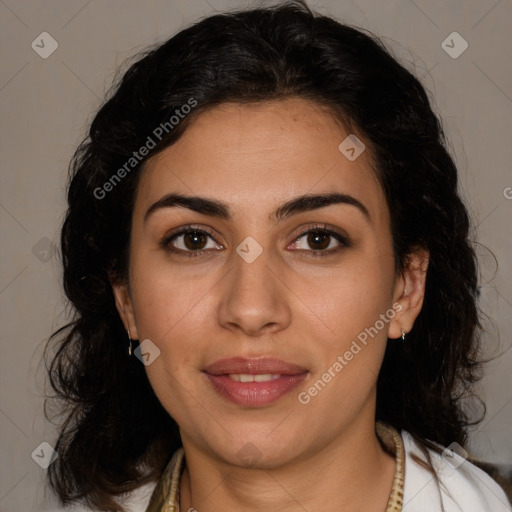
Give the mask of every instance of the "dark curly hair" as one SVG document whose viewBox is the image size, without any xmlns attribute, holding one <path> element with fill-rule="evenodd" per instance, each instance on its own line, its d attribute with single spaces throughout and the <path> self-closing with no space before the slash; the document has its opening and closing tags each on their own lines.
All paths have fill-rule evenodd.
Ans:
<svg viewBox="0 0 512 512">
<path fill-rule="evenodd" d="M 425 446 L 437 449 L 432 443 L 465 445 L 470 420 L 461 402 L 473 394 L 473 385 L 479 377 L 479 360 L 476 257 L 469 239 L 470 224 L 466 208 L 459 194 L 456 166 L 447 151 L 442 128 L 419 81 L 392 57 L 377 37 L 312 12 L 302 0 L 270 7 L 220 14 L 206 18 L 149 51 L 130 67 L 94 118 L 87 138 L 79 147 L 71 164 L 67 211 L 61 233 L 64 290 L 74 311 L 73 320 L 53 334 L 47 349 L 50 382 L 64 414 L 56 449 L 60 455 L 48 470 L 49 483 L 64 504 L 78 500 L 104 511 L 123 511 L 116 497 L 158 478 L 173 451 L 181 445 L 178 427 L 154 395 L 142 364 L 127 355 L 127 334 L 116 310 L 111 283 L 127 279 L 131 218 L 137 183 L 147 159 L 177 141 L 192 120 L 206 110 L 224 102 L 250 103 L 292 97 L 304 98 L 325 106 L 346 126 L 356 128 L 368 141 L 375 164 L 375 171 L 385 193 L 390 212 L 396 271 L 403 270 L 411 253 L 422 247 L 430 253 L 423 307 L 405 343 L 388 343 L 378 382 L 376 418 L 408 431 Z M 148 146 L 150 136 L 154 146 L 144 156 L 139 148 Z M 181 113 L 178 124 L 168 121 Z"/>
</svg>

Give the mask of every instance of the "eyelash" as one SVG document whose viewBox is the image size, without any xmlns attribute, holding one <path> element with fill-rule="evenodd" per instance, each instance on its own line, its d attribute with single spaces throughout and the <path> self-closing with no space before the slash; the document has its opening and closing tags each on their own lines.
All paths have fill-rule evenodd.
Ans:
<svg viewBox="0 0 512 512">
<path fill-rule="evenodd" d="M 311 253 L 311 257 L 326 257 L 338 252 L 341 248 L 350 246 L 349 240 L 346 236 L 331 230 L 324 224 L 316 224 L 307 227 L 307 229 L 294 238 L 294 243 L 310 233 L 318 233 L 325 234 L 336 239 L 342 245 L 330 250 L 306 250 Z M 180 236 L 194 233 L 205 234 L 209 236 L 215 241 L 213 233 L 205 228 L 197 228 L 191 225 L 172 233 L 164 238 L 160 244 L 166 251 L 188 257 L 196 257 L 201 256 L 205 253 L 209 252 L 210 250 L 185 251 L 181 249 L 175 249 L 170 244 L 174 239 Z"/>
</svg>

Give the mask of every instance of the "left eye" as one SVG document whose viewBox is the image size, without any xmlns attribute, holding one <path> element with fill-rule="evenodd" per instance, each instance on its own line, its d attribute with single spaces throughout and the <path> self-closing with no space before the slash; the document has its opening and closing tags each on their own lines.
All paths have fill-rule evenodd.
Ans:
<svg viewBox="0 0 512 512">
<path fill-rule="evenodd" d="M 347 245 L 346 239 L 342 236 L 340 234 L 324 230 L 310 230 L 296 239 L 294 243 L 296 249 L 305 250 L 312 250 L 316 252 L 332 252 L 331 250 L 341 246 Z M 304 239 L 301 243 L 300 241 Z"/>
</svg>

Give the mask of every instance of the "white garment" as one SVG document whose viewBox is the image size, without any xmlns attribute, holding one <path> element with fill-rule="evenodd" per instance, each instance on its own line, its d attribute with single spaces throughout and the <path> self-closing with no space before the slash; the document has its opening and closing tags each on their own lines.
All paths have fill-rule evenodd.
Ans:
<svg viewBox="0 0 512 512">
<path fill-rule="evenodd" d="M 437 484 L 433 475 L 410 457 L 413 453 L 426 462 L 426 458 L 419 446 L 408 432 L 402 430 L 401 435 L 403 440 L 406 457 L 405 466 L 403 512 L 441 512 L 444 506 L 444 512 L 511 512 L 512 508 L 502 488 L 485 472 L 455 453 L 449 460 L 433 450 L 428 450 L 431 457 L 432 464 L 438 476 L 441 485 Z"/>
<path fill-rule="evenodd" d="M 401 435 L 404 442 L 405 456 L 405 467 L 403 512 L 442 512 L 444 506 L 444 512 L 511 512 L 512 508 L 503 490 L 487 473 L 456 454 L 450 460 L 433 450 L 428 450 L 431 457 L 432 464 L 438 476 L 441 486 L 437 483 L 432 473 L 418 464 L 411 456 L 414 452 L 422 460 L 427 461 L 425 456 L 416 442 L 408 432 L 402 430 Z M 124 506 L 131 512 L 145 512 L 155 484 L 149 484 L 135 491 Z"/>
</svg>

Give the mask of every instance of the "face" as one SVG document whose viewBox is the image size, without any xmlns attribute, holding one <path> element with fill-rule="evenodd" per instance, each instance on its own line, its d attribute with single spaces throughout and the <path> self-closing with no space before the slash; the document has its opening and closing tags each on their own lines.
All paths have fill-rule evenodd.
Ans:
<svg viewBox="0 0 512 512">
<path fill-rule="evenodd" d="M 423 285 L 421 274 L 412 267 L 400 275 L 395 275 L 389 212 L 385 197 L 373 170 L 369 146 L 355 159 L 338 148 L 349 134 L 319 105 L 298 98 L 252 105 L 224 104 L 199 115 L 177 143 L 152 158 L 143 170 L 133 211 L 128 284 L 114 284 L 117 307 L 132 338 L 149 341 L 150 363 L 145 369 L 157 397 L 179 425 L 185 448 L 192 446 L 238 466 L 248 460 L 267 468 L 309 456 L 356 427 L 374 421 L 376 381 L 388 337 L 399 338 L 401 328 L 408 332 L 421 306 Z"/>
</svg>

